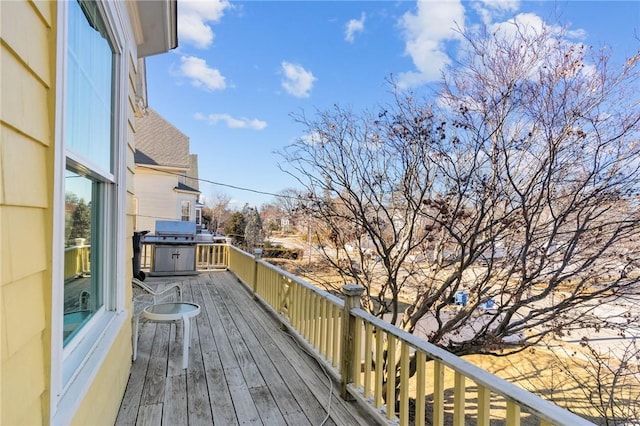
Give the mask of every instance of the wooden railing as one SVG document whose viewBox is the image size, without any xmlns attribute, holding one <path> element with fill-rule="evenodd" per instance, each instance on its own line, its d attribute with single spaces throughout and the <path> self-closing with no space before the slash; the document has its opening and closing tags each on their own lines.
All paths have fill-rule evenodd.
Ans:
<svg viewBox="0 0 640 426">
<path fill-rule="evenodd" d="M 203 271 L 219 269 L 226 269 L 229 263 L 228 258 L 229 251 L 226 249 L 227 245 L 219 243 L 198 243 L 196 246 L 195 256 L 196 262 L 196 270 Z M 153 244 L 142 244 L 141 249 L 141 254 L 140 265 L 141 269 L 150 270 L 152 261 L 154 246 Z"/>
<path fill-rule="evenodd" d="M 341 382 L 341 394 L 345 399 L 356 398 L 373 407 L 373 412 L 401 425 L 409 425 L 409 401 L 415 401 L 414 416 L 416 425 L 424 425 L 426 412 L 430 413 L 430 424 L 442 426 L 445 422 L 445 411 L 452 419 L 452 425 L 463 426 L 470 418 L 478 425 L 489 425 L 490 419 L 499 419 L 509 426 L 519 425 L 522 417 L 529 416 L 537 417 L 539 425 L 592 425 L 588 421 L 494 375 L 444 350 L 369 314 L 360 307 L 361 287 L 345 286 L 343 299 L 321 290 L 293 275 L 234 247 L 228 246 L 228 268 L 254 292 L 254 296 L 265 304 L 266 308 L 280 316 L 283 325 L 299 336 L 319 360 L 327 364 L 335 378 Z M 445 376 L 453 375 L 452 398 L 445 399 Z M 385 365 L 400 365 L 396 373 L 387 375 Z M 415 363 L 415 375 L 410 377 L 410 363 Z M 467 398 L 473 390 L 474 398 Z"/>
<path fill-rule="evenodd" d="M 229 250 L 226 249 L 227 245 L 218 243 L 198 243 L 196 246 L 196 269 L 202 271 L 220 269 L 227 269 L 227 265 L 229 264 L 228 258 Z"/>
<path fill-rule="evenodd" d="M 64 281 L 69 280 L 90 272 L 90 245 L 83 245 L 85 244 L 68 247 L 66 247 L 64 251 Z"/>
</svg>

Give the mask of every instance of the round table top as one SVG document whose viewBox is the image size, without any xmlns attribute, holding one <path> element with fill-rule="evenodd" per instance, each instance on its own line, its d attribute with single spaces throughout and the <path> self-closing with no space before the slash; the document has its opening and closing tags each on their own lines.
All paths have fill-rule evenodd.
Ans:
<svg viewBox="0 0 640 426">
<path fill-rule="evenodd" d="M 170 321 L 179 319 L 183 317 L 192 317 L 198 315 L 200 312 L 200 307 L 198 304 L 185 302 L 173 302 L 171 303 L 163 303 L 151 305 L 144 308 L 143 314 L 147 319 Z"/>
</svg>

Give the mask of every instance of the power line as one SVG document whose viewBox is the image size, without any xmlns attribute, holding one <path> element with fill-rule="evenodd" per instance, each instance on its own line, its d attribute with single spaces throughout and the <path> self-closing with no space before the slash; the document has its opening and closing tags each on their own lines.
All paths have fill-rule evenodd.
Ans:
<svg viewBox="0 0 640 426">
<path fill-rule="evenodd" d="M 184 175 L 179 173 L 161 169 L 156 168 L 145 165 L 143 167 L 153 170 L 164 173 L 195 180 L 233 189 L 265 195 L 281 198 L 285 198 L 293 200 L 298 200 L 302 197 L 296 197 L 282 194 L 278 194 L 254 189 L 242 187 L 230 184 L 227 184 L 206 179 L 200 178 Z M 304 198 L 305 200 L 312 201 L 312 198 Z"/>
</svg>

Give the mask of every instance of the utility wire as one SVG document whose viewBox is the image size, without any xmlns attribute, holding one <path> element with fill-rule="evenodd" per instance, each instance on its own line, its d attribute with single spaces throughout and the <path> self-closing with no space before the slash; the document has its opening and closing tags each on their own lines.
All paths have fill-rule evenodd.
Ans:
<svg viewBox="0 0 640 426">
<path fill-rule="evenodd" d="M 199 178 L 194 177 L 185 175 L 179 173 L 157 168 L 152 167 L 147 165 L 143 165 L 143 167 L 149 169 L 160 172 L 164 173 L 178 176 L 211 184 L 243 191 L 272 196 L 280 198 L 284 198 L 294 200 L 298 200 L 302 198 L 283 194 L 278 194 L 254 189 L 213 181 L 207 179 Z M 314 201 L 310 198 L 306 197 L 301 199 L 309 201 Z"/>
</svg>

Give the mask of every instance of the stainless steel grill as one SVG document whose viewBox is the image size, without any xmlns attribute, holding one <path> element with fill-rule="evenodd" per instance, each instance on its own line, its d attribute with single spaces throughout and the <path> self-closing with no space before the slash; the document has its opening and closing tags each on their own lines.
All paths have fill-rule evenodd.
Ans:
<svg viewBox="0 0 640 426">
<path fill-rule="evenodd" d="M 156 221 L 155 234 L 151 235 L 144 236 L 144 244 L 151 244 L 153 248 L 150 276 L 182 275 L 197 275 L 195 258 L 196 240 L 196 226 L 195 222 L 178 221 Z"/>
</svg>

